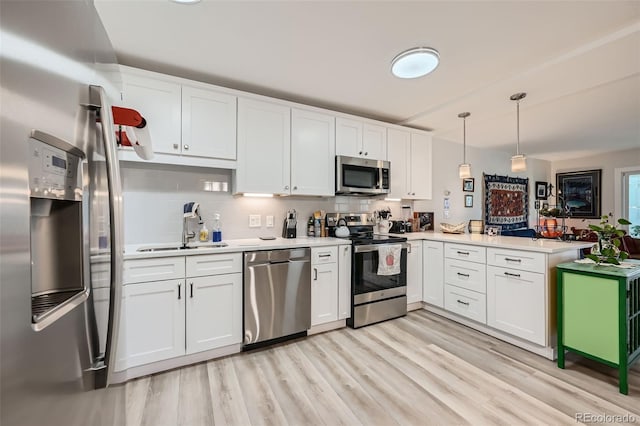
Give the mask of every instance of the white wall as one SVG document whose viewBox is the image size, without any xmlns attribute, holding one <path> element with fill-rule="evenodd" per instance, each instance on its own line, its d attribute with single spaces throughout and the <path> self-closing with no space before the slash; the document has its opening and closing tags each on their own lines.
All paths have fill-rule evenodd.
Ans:
<svg viewBox="0 0 640 426">
<path fill-rule="evenodd" d="M 400 217 L 401 211 L 400 203 L 359 197 L 292 197 L 252 198 L 232 195 L 228 192 L 208 192 L 203 189 L 206 181 L 228 182 L 230 187 L 231 172 L 227 170 L 122 162 L 121 167 L 123 186 L 125 229 L 125 244 L 143 244 L 181 242 L 183 207 L 189 201 L 199 202 L 202 217 L 210 232 L 215 212 L 221 213 L 223 239 L 253 238 L 266 235 L 281 236 L 283 222 L 288 209 L 295 209 L 298 214 L 298 236 L 306 235 L 306 226 L 308 218 L 317 210 L 329 212 L 368 212 L 390 206 L 393 216 Z M 262 226 L 258 228 L 248 228 L 248 214 L 260 214 Z M 266 215 L 274 215 L 274 228 L 266 228 Z M 196 221 L 191 221 L 191 230 L 199 229 Z"/>
<path fill-rule="evenodd" d="M 295 208 L 298 213 L 298 235 L 306 235 L 306 221 L 315 210 L 324 210 L 328 212 L 368 212 L 386 207 L 391 209 L 393 217 L 402 218 L 402 205 L 411 205 L 412 203 L 389 202 L 378 199 L 354 197 L 291 197 L 253 198 L 234 196 L 227 192 L 208 192 L 203 189 L 206 181 L 222 181 L 230 183 L 231 173 L 227 170 L 121 162 L 123 185 L 125 228 L 125 244 L 144 244 L 177 242 L 181 240 L 183 204 L 190 201 L 201 202 L 201 213 L 210 231 L 215 212 L 221 213 L 223 239 L 253 238 L 264 235 L 281 236 L 282 224 L 287 210 Z M 461 145 L 442 140 L 434 139 L 433 156 L 433 200 L 414 202 L 413 211 L 435 211 L 436 230 L 439 222 L 458 223 L 482 218 L 482 173 L 530 177 L 530 223 L 535 225 L 535 214 L 533 207 L 535 179 L 546 181 L 550 173 L 549 163 L 545 161 L 528 159 L 528 172 L 521 174 L 510 173 L 510 153 L 472 148 L 467 147 L 467 159 L 471 162 L 475 185 L 473 208 L 464 208 L 464 194 L 462 190 L 462 182 L 458 177 L 457 167 L 461 159 Z M 444 219 L 442 207 L 444 190 L 450 190 L 450 218 Z M 248 214 L 261 214 L 262 223 L 261 228 L 248 228 Z M 266 215 L 274 215 L 274 228 L 266 228 Z M 198 230 L 197 222 L 191 222 L 192 229 Z"/>
<path fill-rule="evenodd" d="M 614 202 L 615 198 L 615 193 L 614 189 L 615 185 L 615 168 L 640 167 L 640 148 L 628 150 L 616 151 L 582 158 L 552 162 L 550 172 L 550 182 L 556 185 L 555 179 L 556 173 L 579 171 L 598 169 L 602 169 L 601 198 L 601 214 L 614 213 L 616 210 Z M 567 223 L 569 228 L 573 226 L 579 228 L 586 228 L 589 223 L 598 223 L 599 220 L 568 219 Z M 555 203 L 555 199 L 551 199 L 552 203 Z"/>
<path fill-rule="evenodd" d="M 535 195 L 535 181 L 547 181 L 550 173 L 550 162 L 527 158 L 527 171 L 523 173 L 514 173 L 510 171 L 512 153 L 476 148 L 467 146 L 467 161 L 471 164 L 472 174 L 475 180 L 474 193 L 462 192 L 462 181 L 458 176 L 458 166 L 462 161 L 462 145 L 434 138 L 433 145 L 433 200 L 414 202 L 414 209 L 418 211 L 435 211 L 436 230 L 440 222 L 456 224 L 474 219 L 483 220 L 483 173 L 529 178 L 529 198 L 530 202 L 529 221 L 531 227 L 535 226 L 536 220 L 534 207 Z M 446 219 L 443 214 L 444 191 L 450 191 L 450 216 Z M 464 198 L 466 194 L 473 194 L 473 208 L 464 208 Z"/>
</svg>

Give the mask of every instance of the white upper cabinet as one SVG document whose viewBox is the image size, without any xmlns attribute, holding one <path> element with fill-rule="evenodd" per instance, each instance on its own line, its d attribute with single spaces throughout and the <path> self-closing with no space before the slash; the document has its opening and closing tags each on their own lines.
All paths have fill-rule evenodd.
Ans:
<svg viewBox="0 0 640 426">
<path fill-rule="evenodd" d="M 334 116 L 293 108 L 291 112 L 291 194 L 326 196 L 333 196 L 335 192 L 335 120 Z"/>
<path fill-rule="evenodd" d="M 123 72 L 123 106 L 137 110 L 146 120 L 155 153 L 181 154 L 181 86 L 177 83 Z"/>
<path fill-rule="evenodd" d="M 432 138 L 430 134 L 411 132 L 410 166 L 410 174 L 409 187 L 411 190 L 411 194 L 410 198 L 415 199 L 432 199 Z"/>
<path fill-rule="evenodd" d="M 236 96 L 214 90 L 215 86 L 194 82 L 190 85 L 184 84 L 187 80 L 146 71 L 123 67 L 123 106 L 135 109 L 146 119 L 154 153 L 151 162 L 228 168 L 235 168 L 236 148 Z M 125 160 L 142 161 L 137 156 L 128 150 L 123 150 L 120 157 Z"/>
<path fill-rule="evenodd" d="M 235 160 L 236 156 L 236 97 L 231 95 L 193 87 L 182 86 L 182 155 L 217 158 Z"/>
<path fill-rule="evenodd" d="M 395 128 L 388 128 L 388 157 L 391 164 L 391 191 L 387 198 L 416 199 L 432 199 L 432 140 L 430 134 L 414 131 L 407 131 Z"/>
<path fill-rule="evenodd" d="M 387 135 L 385 126 L 376 125 L 357 120 L 338 117 L 336 120 L 336 154 L 341 155 L 382 160 L 387 160 Z"/>
<path fill-rule="evenodd" d="M 408 190 L 408 179 L 409 181 L 407 162 L 410 155 L 410 132 L 400 130 L 393 128 L 388 128 L 388 159 L 390 162 L 390 191 L 387 197 L 396 199 L 409 198 L 410 194 Z"/>
<path fill-rule="evenodd" d="M 268 102 L 238 98 L 237 169 L 235 175 L 235 193 L 265 193 L 285 195 L 290 193 L 290 152 L 291 136 L 290 119 L 291 111 L 288 107 Z"/>
</svg>

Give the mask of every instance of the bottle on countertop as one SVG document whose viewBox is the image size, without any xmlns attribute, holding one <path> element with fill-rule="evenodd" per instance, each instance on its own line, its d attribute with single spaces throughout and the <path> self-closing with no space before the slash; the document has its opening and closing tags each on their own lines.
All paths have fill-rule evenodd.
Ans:
<svg viewBox="0 0 640 426">
<path fill-rule="evenodd" d="M 201 221 L 198 223 L 202 225 L 201 226 L 199 233 L 199 240 L 202 242 L 207 242 L 209 238 L 209 232 L 204 222 L 202 221 Z"/>
<path fill-rule="evenodd" d="M 222 240 L 222 236 L 220 219 L 220 215 L 219 213 L 215 213 L 214 217 L 214 221 L 212 231 L 213 236 L 212 239 L 213 242 L 221 242 Z"/>
<path fill-rule="evenodd" d="M 312 237 L 314 236 L 314 222 L 313 217 L 310 216 L 308 221 L 307 230 L 307 236 Z"/>
</svg>

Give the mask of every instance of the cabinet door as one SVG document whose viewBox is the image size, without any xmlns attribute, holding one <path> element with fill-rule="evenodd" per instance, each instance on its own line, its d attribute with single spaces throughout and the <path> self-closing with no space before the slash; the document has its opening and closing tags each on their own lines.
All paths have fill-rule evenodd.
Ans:
<svg viewBox="0 0 640 426">
<path fill-rule="evenodd" d="M 182 86 L 182 154 L 184 155 L 236 160 L 236 97 L 231 95 L 193 87 Z"/>
<path fill-rule="evenodd" d="M 312 266 L 311 299 L 311 325 L 313 326 L 333 321 L 337 321 L 338 317 L 338 270 L 336 262 L 331 264 L 321 264 Z"/>
<path fill-rule="evenodd" d="M 238 98 L 238 143 L 236 181 L 236 192 L 283 194 L 290 194 L 290 108 L 272 103 Z"/>
<path fill-rule="evenodd" d="M 193 278 L 187 278 L 186 299 L 186 350 L 188 354 L 241 343 L 242 337 L 242 274 L 237 273 Z"/>
<path fill-rule="evenodd" d="M 403 199 L 409 198 L 410 194 L 408 190 L 409 173 L 408 162 L 410 155 L 409 146 L 410 148 L 410 133 L 405 131 L 391 128 L 387 130 L 388 134 L 387 157 L 390 162 L 390 192 L 386 198 Z"/>
<path fill-rule="evenodd" d="M 363 131 L 363 157 L 379 160 L 387 160 L 387 130 L 384 126 L 369 124 L 364 124 Z"/>
<path fill-rule="evenodd" d="M 431 135 L 411 132 L 410 167 L 410 182 L 409 186 L 411 194 L 409 198 L 416 199 L 432 199 L 432 140 Z"/>
<path fill-rule="evenodd" d="M 412 303 L 421 302 L 423 298 L 423 266 L 422 245 L 422 241 L 411 241 L 408 243 L 410 246 L 410 250 L 407 255 L 407 303 Z"/>
<path fill-rule="evenodd" d="M 338 258 L 338 279 L 339 283 L 338 306 L 338 319 L 345 319 L 351 317 L 351 260 L 352 262 L 351 253 L 351 245 L 338 246 L 339 253 Z"/>
<path fill-rule="evenodd" d="M 335 118 L 329 115 L 296 109 L 292 109 L 291 136 L 291 194 L 300 195 L 334 196 L 335 192 Z"/>
<path fill-rule="evenodd" d="M 185 354 L 185 280 L 168 280 L 128 285 L 124 286 L 126 319 L 126 336 L 127 366 L 131 367 L 154 362 L 178 356 Z"/>
<path fill-rule="evenodd" d="M 488 325 L 495 328 L 540 345 L 546 345 L 545 326 L 545 275 L 541 274 L 512 269 L 488 266 L 487 271 L 487 321 Z"/>
<path fill-rule="evenodd" d="M 340 118 L 336 118 L 336 154 L 357 157 L 364 157 L 364 153 L 362 149 L 363 135 L 363 123 L 359 121 L 338 117 Z"/>
<path fill-rule="evenodd" d="M 123 75 L 123 99 L 125 107 L 136 109 L 146 120 L 155 153 L 181 154 L 181 88 L 179 84 L 152 78 L 125 73 Z"/>
<path fill-rule="evenodd" d="M 438 307 L 444 307 L 444 245 L 442 242 L 430 241 L 423 241 L 423 301 Z"/>
</svg>

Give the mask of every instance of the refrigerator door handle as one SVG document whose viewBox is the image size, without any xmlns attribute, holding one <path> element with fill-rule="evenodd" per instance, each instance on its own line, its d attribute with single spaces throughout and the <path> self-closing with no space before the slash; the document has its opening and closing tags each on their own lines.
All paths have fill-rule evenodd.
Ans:
<svg viewBox="0 0 640 426">
<path fill-rule="evenodd" d="M 106 366 L 106 375 L 103 386 L 109 386 L 117 357 L 117 341 L 120 319 L 122 290 L 123 252 L 124 248 L 123 237 L 122 189 L 117 152 L 117 147 L 113 130 L 114 126 L 111 106 L 108 100 L 104 89 L 100 86 L 90 85 L 90 101 L 100 120 L 101 129 L 106 161 L 110 223 L 111 259 L 110 302 L 108 327 L 104 362 Z"/>
</svg>

